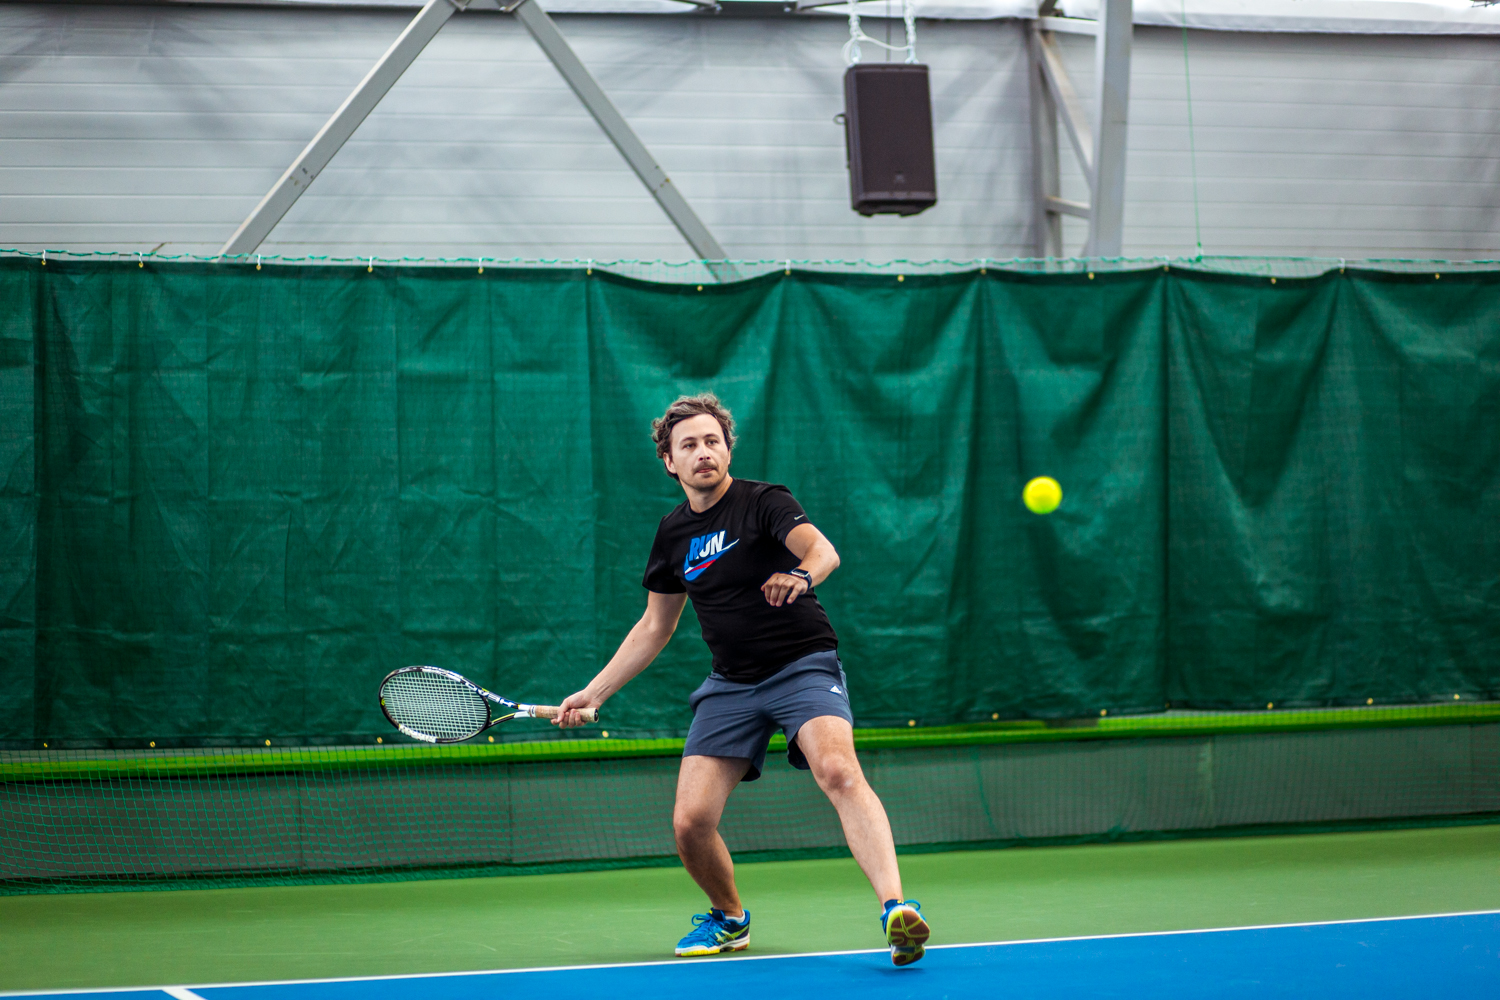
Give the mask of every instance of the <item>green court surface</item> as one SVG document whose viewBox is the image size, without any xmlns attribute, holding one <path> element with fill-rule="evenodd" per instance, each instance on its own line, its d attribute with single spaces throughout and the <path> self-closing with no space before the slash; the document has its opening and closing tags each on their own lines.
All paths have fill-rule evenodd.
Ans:
<svg viewBox="0 0 1500 1000">
<path fill-rule="evenodd" d="M 702 899 L 679 867 L 553 875 L 365 884 L 0 897 L 0 990 L 271 980 L 641 961 L 665 958 Z M 1500 909 L 1500 825 L 1377 832 L 1210 839 L 903 856 L 907 893 L 921 900 L 934 925 L 936 943 L 962 943 Z M 741 890 L 755 917 L 753 954 L 767 954 L 879 947 L 875 901 L 852 860 L 842 859 L 741 864 Z"/>
</svg>

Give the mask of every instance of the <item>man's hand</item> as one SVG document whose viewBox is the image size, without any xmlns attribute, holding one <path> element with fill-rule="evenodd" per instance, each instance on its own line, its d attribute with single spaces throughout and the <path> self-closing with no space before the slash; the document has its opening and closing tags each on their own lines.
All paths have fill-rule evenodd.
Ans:
<svg viewBox="0 0 1500 1000">
<path fill-rule="evenodd" d="M 784 573 L 775 573 L 760 587 L 770 605 L 777 607 L 793 603 L 810 588 L 808 582 L 800 577 Z"/>
<path fill-rule="evenodd" d="M 587 688 L 571 695 L 562 702 L 559 707 L 561 711 L 553 723 L 563 728 L 572 728 L 586 724 L 579 713 L 579 709 L 593 708 L 597 709 L 602 706 L 604 699 L 595 697 Z"/>
</svg>

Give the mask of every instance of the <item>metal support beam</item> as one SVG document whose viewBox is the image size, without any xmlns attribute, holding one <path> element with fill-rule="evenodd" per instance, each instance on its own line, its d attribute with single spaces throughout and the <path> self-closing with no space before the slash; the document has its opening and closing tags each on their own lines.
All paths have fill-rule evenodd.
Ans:
<svg viewBox="0 0 1500 1000">
<path fill-rule="evenodd" d="M 429 0 L 354 90 L 293 162 L 221 249 L 220 256 L 250 254 L 256 249 L 451 16 L 466 5 L 470 0 Z"/>
<path fill-rule="evenodd" d="M 454 12 L 465 8 L 471 0 L 429 0 L 417 15 L 220 250 L 220 256 L 252 254 Z M 723 262 L 726 253 L 600 87 L 536 0 L 500 0 L 501 10 L 514 15 L 531 34 L 700 259 Z M 709 268 L 721 281 L 739 276 L 731 266 L 719 263 Z"/>
<path fill-rule="evenodd" d="M 1090 35 L 1098 35 L 1098 22 L 1090 19 L 1058 16 L 1043 16 L 1036 19 L 1041 30 L 1053 32 Z"/>
<path fill-rule="evenodd" d="M 1069 215 L 1086 220 L 1091 218 L 1091 205 L 1083 203 L 1064 199 L 1057 197 L 1050 196 L 1046 198 L 1045 205 L 1047 211 L 1055 215 Z"/>
<path fill-rule="evenodd" d="M 511 11 L 531 34 L 701 260 L 725 260 L 725 252 L 567 43 L 552 20 L 535 0 L 522 0 Z"/>
<path fill-rule="evenodd" d="M 1090 231 L 1084 254 L 1091 257 L 1114 257 L 1122 254 L 1127 130 L 1133 23 L 1133 0 L 1101 0 L 1102 7 L 1096 45 L 1097 87 L 1097 114 L 1094 133 L 1094 165 L 1091 204 Z"/>
<path fill-rule="evenodd" d="M 1042 36 L 1034 23 L 1026 27 L 1028 47 L 1033 198 L 1033 256 L 1039 258 L 1063 256 L 1061 218 L 1049 205 L 1060 194 L 1059 149 L 1056 103 L 1043 68 Z"/>
<path fill-rule="evenodd" d="M 1037 42 L 1040 65 L 1053 94 L 1059 116 L 1082 169 L 1091 186 L 1093 182 L 1094 141 L 1085 110 L 1067 73 L 1055 39 L 1033 28 Z"/>
<path fill-rule="evenodd" d="M 1039 17 L 1028 24 L 1028 52 L 1031 65 L 1035 251 L 1038 256 L 1061 255 L 1061 215 L 1071 215 L 1088 221 L 1088 234 L 1083 250 L 1084 256 L 1118 256 L 1122 253 L 1126 143 L 1133 13 L 1133 0 L 1101 0 L 1101 18 L 1097 21 L 1052 16 L 1054 4 L 1044 4 Z M 1092 127 L 1066 71 L 1053 31 L 1095 36 L 1097 110 Z M 1059 119 L 1072 146 L 1090 192 L 1089 204 L 1059 198 L 1057 152 Z"/>
</svg>

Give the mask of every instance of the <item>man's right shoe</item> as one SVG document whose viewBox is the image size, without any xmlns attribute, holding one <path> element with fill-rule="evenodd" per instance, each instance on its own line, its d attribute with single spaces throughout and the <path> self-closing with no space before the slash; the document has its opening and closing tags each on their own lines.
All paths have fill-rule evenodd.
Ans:
<svg viewBox="0 0 1500 1000">
<path fill-rule="evenodd" d="M 891 959 L 894 965 L 899 967 L 911 964 L 921 959 L 925 953 L 925 944 L 930 936 L 930 928 L 921 913 L 919 903 L 913 900 L 889 902 L 880 920 L 891 952 Z"/>
<path fill-rule="evenodd" d="M 704 956 L 747 949 L 749 944 L 750 912 L 746 910 L 741 920 L 729 919 L 721 909 L 713 908 L 707 913 L 693 915 L 694 930 L 678 942 L 675 954 L 680 957 L 691 957 Z"/>
</svg>

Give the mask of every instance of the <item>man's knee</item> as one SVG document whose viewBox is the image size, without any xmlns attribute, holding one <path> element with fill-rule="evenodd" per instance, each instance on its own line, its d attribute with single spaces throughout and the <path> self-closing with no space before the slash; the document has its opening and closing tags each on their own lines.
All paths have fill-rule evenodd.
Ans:
<svg viewBox="0 0 1500 1000">
<path fill-rule="evenodd" d="M 814 775 L 820 787 L 829 795 L 843 794 L 861 787 L 866 782 L 856 758 L 840 756 L 821 761 L 814 765 Z"/>
<path fill-rule="evenodd" d="M 716 818 L 706 811 L 678 806 L 674 811 L 673 821 L 674 835 L 678 842 L 695 841 L 714 832 L 717 827 Z"/>
<path fill-rule="evenodd" d="M 846 720 L 834 717 L 820 717 L 805 724 L 795 738 L 819 786 L 831 797 L 858 789 L 866 782 L 853 745 L 852 731 Z"/>
</svg>

